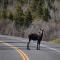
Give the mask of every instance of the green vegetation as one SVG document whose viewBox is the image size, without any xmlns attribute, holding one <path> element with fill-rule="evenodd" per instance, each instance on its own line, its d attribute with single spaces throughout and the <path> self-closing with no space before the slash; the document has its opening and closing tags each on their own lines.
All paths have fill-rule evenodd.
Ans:
<svg viewBox="0 0 60 60">
<path fill-rule="evenodd" d="M 30 27 L 29 26 L 32 22 L 33 20 L 31 12 L 28 10 L 25 15 L 25 22 L 24 22 L 26 27 Z"/>
<path fill-rule="evenodd" d="M 8 17 L 9 20 L 13 21 L 13 17 L 14 17 L 12 13 L 13 12 L 9 12 Z"/>
<path fill-rule="evenodd" d="M 49 21 L 49 19 L 51 19 L 50 13 L 48 9 L 49 8 L 45 8 L 44 10 L 43 19 L 45 21 Z"/>
<path fill-rule="evenodd" d="M 45 21 L 49 21 L 49 19 L 51 19 L 50 10 L 54 10 L 54 2 L 55 0 L 18 0 L 16 1 L 16 5 L 15 4 L 16 12 L 15 12 L 15 15 L 13 16 L 13 13 L 11 12 L 9 13 L 9 18 L 7 19 L 14 20 L 15 19 L 15 23 L 17 25 L 23 26 L 24 23 L 26 21 L 27 22 L 27 24 L 25 24 L 25 25 L 29 26 L 30 23 L 32 23 L 32 21 L 31 20 L 32 20 L 32 16 L 34 20 L 36 17 L 40 17 L 41 19 Z M 9 0 L 0 0 L 0 4 L 3 10 L 3 14 L 2 14 L 3 18 L 7 18 L 7 12 L 6 12 L 9 5 L 9 3 L 12 3 L 12 6 L 14 1 L 13 0 L 9 1 Z M 29 5 L 24 8 L 29 8 L 26 11 L 28 11 L 29 9 L 30 13 L 29 13 L 31 18 L 31 20 L 30 20 L 30 18 L 28 18 L 28 14 L 27 14 L 23 12 L 23 10 L 22 7 L 26 4 L 26 5 Z M 25 17 L 24 15 L 26 15 Z M 13 19 L 13 17 L 15 18 Z M 25 19 L 27 19 L 27 20 L 25 20 Z M 18 5 L 16 6 L 16 5 Z M 24 5 L 22 6 L 22 5 Z M 29 20 L 27 21 L 27 20 Z M 30 14 L 31 13 L 31 14 Z M 27 16 L 27 17 L 26 17 Z M 25 18 L 26 17 L 26 18 Z M 24 19 L 25 18 L 25 19 Z M 25 21 L 24 20 L 25 20 Z M 30 21 L 29 21 L 30 20 Z M 29 21 L 29 22 L 28 21 Z"/>
<path fill-rule="evenodd" d="M 7 24 L 9 28 L 6 28 L 9 30 L 11 29 L 11 34 L 18 32 L 16 33 L 18 34 L 22 34 L 20 33 L 21 31 L 24 32 L 24 30 L 27 30 L 27 27 L 28 29 L 31 24 L 34 25 L 31 23 L 35 22 L 36 24 L 37 20 L 43 20 L 41 21 L 46 23 L 42 23 L 41 27 L 42 26 L 45 25 L 44 28 L 46 29 L 47 35 L 53 34 L 56 29 L 57 25 L 56 24 L 56 28 L 54 23 L 49 23 L 52 21 L 49 21 L 53 19 L 51 19 L 52 17 L 51 12 L 54 14 L 52 15 L 57 15 L 53 13 L 55 13 L 55 5 L 54 4 L 55 0 L 0 0 L 0 20 L 2 21 L 3 19 L 4 23 L 1 24 L 2 27 L 4 24 L 5 23 L 6 23 L 6 26 Z M 2 29 L 7 29 L 5 28 L 3 28 L 1 27 L 1 32 L 2 30 Z M 8 33 L 6 34 L 10 34 L 10 33 L 8 30 Z M 38 25 L 41 23 L 37 24 Z M 3 30 L 4 31 L 5 33 L 5 30 Z M 54 16 L 53 17 L 54 20 Z M 54 32 L 53 30 L 54 28 Z M 36 22 L 35 21 L 36 19 Z M 11 25 L 13 26 L 10 26 Z M 39 27 L 40 29 L 40 26 Z"/>
<path fill-rule="evenodd" d="M 3 10 L 1 16 L 4 20 L 5 19 L 7 18 L 7 14 L 6 10 Z"/>
<path fill-rule="evenodd" d="M 23 26 L 24 22 L 24 17 L 23 10 L 22 10 L 20 5 L 17 5 L 16 7 L 16 11 L 14 19 L 15 19 L 15 24 L 18 28 L 22 26 Z"/>
<path fill-rule="evenodd" d="M 33 17 L 35 13 L 36 14 L 35 17 L 39 16 L 41 18 L 45 21 L 48 22 L 49 20 L 50 18 L 51 20 L 50 10 L 53 10 L 54 12 L 54 1 L 56 0 L 32 0 L 32 3 L 30 5 L 30 9 L 32 12 Z"/>
<path fill-rule="evenodd" d="M 55 43 L 60 44 L 60 38 L 58 38 L 52 41 L 48 41 L 51 43 Z"/>
<path fill-rule="evenodd" d="M 56 43 L 60 44 L 60 38 L 57 39 L 52 41 L 55 43 Z"/>
</svg>

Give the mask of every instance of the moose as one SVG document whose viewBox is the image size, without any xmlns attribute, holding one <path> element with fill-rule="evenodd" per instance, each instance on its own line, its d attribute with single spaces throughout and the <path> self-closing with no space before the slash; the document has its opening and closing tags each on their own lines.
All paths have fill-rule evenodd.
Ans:
<svg viewBox="0 0 60 60">
<path fill-rule="evenodd" d="M 30 50 L 29 45 L 31 40 L 36 41 L 37 41 L 37 50 L 40 50 L 40 44 L 43 36 L 43 32 L 44 30 L 40 28 L 40 30 L 39 34 L 33 33 L 32 33 L 28 35 L 29 41 L 27 43 L 27 49 Z M 40 34 L 40 32 L 41 32 L 41 33 Z"/>
</svg>

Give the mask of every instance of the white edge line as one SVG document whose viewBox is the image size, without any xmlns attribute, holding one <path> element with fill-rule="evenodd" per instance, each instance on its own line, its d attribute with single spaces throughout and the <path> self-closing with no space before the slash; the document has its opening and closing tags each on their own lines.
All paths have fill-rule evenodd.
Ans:
<svg viewBox="0 0 60 60">
<path fill-rule="evenodd" d="M 23 60 L 29 60 L 28 56 L 21 50 L 14 46 L 10 44 L 3 42 L 5 41 L 0 41 L 0 43 L 2 43 L 10 47 L 15 49 L 23 58 Z"/>
<path fill-rule="evenodd" d="M 60 51 L 54 48 L 48 47 L 48 45 L 45 45 L 41 44 L 40 46 L 47 48 L 51 50 L 53 50 L 60 53 Z M 37 44 L 35 43 L 34 43 L 35 45 Z"/>
</svg>

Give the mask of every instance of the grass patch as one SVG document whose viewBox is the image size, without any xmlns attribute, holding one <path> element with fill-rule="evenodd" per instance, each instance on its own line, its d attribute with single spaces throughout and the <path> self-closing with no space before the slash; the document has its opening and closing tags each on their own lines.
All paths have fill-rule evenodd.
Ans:
<svg viewBox="0 0 60 60">
<path fill-rule="evenodd" d="M 49 42 L 51 43 L 55 43 L 60 44 L 60 38 L 57 39 Z"/>
</svg>

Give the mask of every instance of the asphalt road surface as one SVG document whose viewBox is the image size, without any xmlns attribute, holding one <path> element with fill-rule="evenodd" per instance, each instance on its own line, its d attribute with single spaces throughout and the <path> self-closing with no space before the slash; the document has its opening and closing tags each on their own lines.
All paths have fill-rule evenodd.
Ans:
<svg viewBox="0 0 60 60">
<path fill-rule="evenodd" d="M 28 39 L 23 38 L 19 37 L 14 37 L 8 36 L 0 35 L 0 60 L 60 60 L 60 45 L 54 44 L 49 43 L 44 41 L 41 42 L 41 50 L 36 50 L 36 46 L 37 48 L 36 43 L 35 41 L 31 41 L 30 45 L 30 49 L 32 50 L 27 50 L 26 44 L 27 46 Z"/>
</svg>

